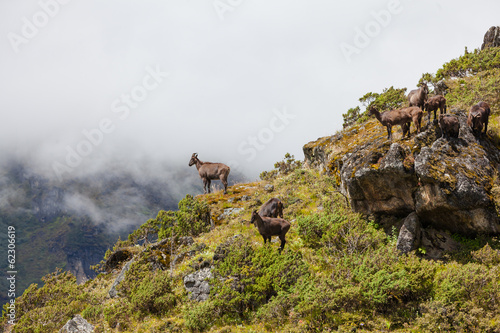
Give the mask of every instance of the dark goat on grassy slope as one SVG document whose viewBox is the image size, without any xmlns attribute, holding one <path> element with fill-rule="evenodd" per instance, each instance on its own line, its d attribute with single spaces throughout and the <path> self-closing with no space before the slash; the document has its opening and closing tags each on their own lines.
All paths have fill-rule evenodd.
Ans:
<svg viewBox="0 0 500 333">
<path fill-rule="evenodd" d="M 224 194 L 228 193 L 227 192 L 227 187 L 228 183 L 227 180 L 230 170 L 228 166 L 222 163 L 203 162 L 198 159 L 198 153 L 193 153 L 191 158 L 189 162 L 189 166 L 195 164 L 204 185 L 204 193 L 211 192 L 210 185 L 211 187 L 211 180 L 221 180 L 224 186 Z"/>
<path fill-rule="evenodd" d="M 411 113 L 403 109 L 395 110 L 390 110 L 380 113 L 373 105 L 369 109 L 369 113 L 374 115 L 378 119 L 381 124 L 387 128 L 388 135 L 388 139 L 392 140 L 392 126 L 399 125 L 403 128 L 403 125 L 412 121 Z"/>
<path fill-rule="evenodd" d="M 283 218 L 283 209 L 284 207 L 282 202 L 277 198 L 272 198 L 267 201 L 267 202 L 263 204 L 259 211 L 259 215 L 262 217 L 271 217 L 276 218 L 278 217 Z"/>
<path fill-rule="evenodd" d="M 281 242 L 279 252 L 283 251 L 286 241 L 285 236 L 291 226 L 289 222 L 281 218 L 261 217 L 257 212 L 253 210 L 250 223 L 253 223 L 257 228 L 259 232 L 262 236 L 264 240 L 264 245 L 267 241 L 271 242 L 271 236 L 278 236 Z"/>
<path fill-rule="evenodd" d="M 485 102 L 480 102 L 470 108 L 467 121 L 468 126 L 472 129 L 474 134 L 481 134 L 482 129 L 484 125 L 484 135 L 486 135 L 489 117 L 491 112 L 489 104 Z"/>
</svg>

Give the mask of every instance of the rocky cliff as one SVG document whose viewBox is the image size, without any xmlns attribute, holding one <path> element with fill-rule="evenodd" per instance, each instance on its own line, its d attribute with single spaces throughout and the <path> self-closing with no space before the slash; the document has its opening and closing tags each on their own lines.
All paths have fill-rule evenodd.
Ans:
<svg viewBox="0 0 500 333">
<path fill-rule="evenodd" d="M 330 137 L 325 137 L 309 143 L 303 147 L 306 165 L 330 174 L 336 178 L 340 191 L 349 199 L 352 209 L 357 212 L 383 217 L 391 216 L 402 218 L 414 212 L 421 226 L 466 235 L 495 234 L 500 232 L 500 225 L 496 207 L 495 196 L 498 185 L 498 169 L 500 158 L 500 150 L 494 145 L 492 137 L 476 138 L 466 124 L 466 112 L 462 110 L 451 110 L 460 119 L 460 133 L 458 138 L 446 139 L 441 137 L 441 132 L 436 123 L 426 124 L 420 134 L 413 132 L 410 139 L 401 139 L 400 129 L 393 128 L 393 132 L 397 132 L 392 142 L 387 139 L 385 129 L 377 121 L 373 119 L 361 125 L 357 125 Z"/>
</svg>

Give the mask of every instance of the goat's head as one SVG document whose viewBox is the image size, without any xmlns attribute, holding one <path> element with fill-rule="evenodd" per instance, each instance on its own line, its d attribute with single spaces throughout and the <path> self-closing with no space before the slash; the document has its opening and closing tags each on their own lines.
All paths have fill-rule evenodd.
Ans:
<svg viewBox="0 0 500 333">
<path fill-rule="evenodd" d="M 426 83 L 422 83 L 421 87 L 423 88 L 423 92 L 426 94 L 428 94 L 429 90 L 428 91 L 428 87 Z"/>
<path fill-rule="evenodd" d="M 282 202 L 281 201 L 278 203 L 277 212 L 278 217 L 283 218 L 283 212 L 284 206 Z"/>
<path fill-rule="evenodd" d="M 257 211 L 254 210 L 252 213 L 250 222 L 251 224 L 256 222 L 255 221 L 259 215 L 258 215 Z"/>
<path fill-rule="evenodd" d="M 195 164 L 196 164 L 196 163 L 198 159 L 197 157 L 198 155 L 197 153 L 193 153 L 188 165 L 191 166 Z"/>
<path fill-rule="evenodd" d="M 473 129 L 479 131 L 481 131 L 483 127 L 483 124 L 481 112 L 477 112 L 472 115 L 472 119 Z"/>
</svg>

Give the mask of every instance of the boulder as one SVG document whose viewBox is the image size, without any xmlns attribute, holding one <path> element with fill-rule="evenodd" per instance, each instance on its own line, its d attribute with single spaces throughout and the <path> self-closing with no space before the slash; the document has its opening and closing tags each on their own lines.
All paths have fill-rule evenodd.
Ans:
<svg viewBox="0 0 500 333">
<path fill-rule="evenodd" d="M 483 39 L 483 43 L 480 50 L 484 50 L 485 48 L 492 47 L 499 47 L 500 45 L 500 27 L 498 26 L 492 26 L 485 34 Z"/>
<path fill-rule="evenodd" d="M 210 292 L 210 286 L 208 280 L 213 277 L 210 267 L 206 267 L 184 277 L 184 284 L 185 288 L 189 293 L 188 297 L 192 300 L 200 301 L 204 301 L 208 299 Z"/>
<path fill-rule="evenodd" d="M 420 222 L 418 216 L 415 212 L 413 212 L 406 217 L 400 230 L 396 246 L 399 251 L 406 253 L 417 249 L 420 244 L 421 236 L 421 229 Z"/>
<path fill-rule="evenodd" d="M 274 185 L 270 184 L 266 184 L 264 187 L 264 190 L 269 193 L 274 191 Z"/>
<path fill-rule="evenodd" d="M 428 224 L 439 229 L 445 229 L 454 233 L 469 234 L 485 233 L 490 234 L 500 232 L 499 223 L 494 203 L 490 195 L 494 175 L 496 171 L 488 157 L 487 153 L 480 146 L 465 142 L 451 143 L 444 139 L 439 139 L 430 147 L 424 147 L 415 159 L 415 172 L 420 181 L 419 186 L 415 194 L 415 209 L 418 215 Z"/>
<path fill-rule="evenodd" d="M 73 319 L 69 320 L 59 331 L 59 333 L 90 333 L 94 332 L 94 326 L 87 322 L 84 318 L 79 315 L 76 315 Z"/>
<path fill-rule="evenodd" d="M 109 256 L 104 265 L 104 268 L 106 272 L 110 272 L 114 269 L 121 265 L 124 261 L 128 261 L 132 258 L 133 254 L 130 250 L 126 249 L 118 249 Z"/>
<path fill-rule="evenodd" d="M 232 215 L 237 214 L 243 211 L 245 209 L 243 208 L 226 208 L 220 216 L 219 219 L 222 219 L 230 217 Z"/>
<path fill-rule="evenodd" d="M 368 143 L 353 153 L 344 156 L 341 172 L 341 192 L 350 199 L 353 210 L 367 214 L 381 213 L 398 215 L 407 214 L 414 210 L 413 190 L 416 186 L 417 180 L 414 173 L 404 166 L 404 160 L 410 152 L 397 143 L 392 143 L 387 150 L 386 143 L 374 147 Z"/>
</svg>

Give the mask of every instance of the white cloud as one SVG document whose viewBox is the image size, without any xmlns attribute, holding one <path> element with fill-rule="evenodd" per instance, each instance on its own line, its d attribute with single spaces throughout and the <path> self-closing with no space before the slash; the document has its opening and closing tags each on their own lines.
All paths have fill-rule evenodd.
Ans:
<svg viewBox="0 0 500 333">
<path fill-rule="evenodd" d="M 0 4 L 0 64 L 0 109 L 4 118 L 0 123 L 0 147 L 4 150 L 19 150 L 47 165 L 65 158 L 67 146 L 74 146 L 84 138 L 82 131 L 96 127 L 104 117 L 116 120 L 116 128 L 88 158 L 86 165 L 99 165 L 98 160 L 136 158 L 145 154 L 162 162 L 176 161 L 183 166 L 195 150 L 208 161 L 246 160 L 237 150 L 239 144 L 268 125 L 273 109 L 285 107 L 298 116 L 296 120 L 260 153 L 247 170 L 253 178 L 263 169 L 268 169 L 288 151 L 302 159 L 302 145 L 321 136 L 331 134 L 342 127 L 342 113 L 358 103 L 357 99 L 369 91 L 378 91 L 390 86 L 414 88 L 423 72 L 435 72 L 443 63 L 459 56 L 466 45 L 470 50 L 480 46 L 484 34 L 491 25 L 498 25 L 499 3 L 483 0 L 472 3 L 460 1 L 399 1 L 401 10 L 348 64 L 340 48 L 341 42 L 352 43 L 357 27 L 363 28 L 375 19 L 371 13 L 387 9 L 391 1 L 334 2 L 322 0 L 296 2 L 284 1 L 243 1 L 220 20 L 211 2 L 158 1 L 82 1 L 72 0 L 15 54 L 6 35 L 21 32 L 24 17 L 31 18 L 40 8 L 38 1 L 4 2 Z M 113 101 L 141 82 L 146 67 L 157 65 L 171 74 L 162 86 L 151 93 L 125 121 L 119 122 L 110 109 Z"/>
</svg>

